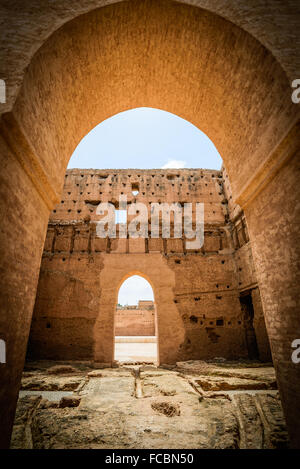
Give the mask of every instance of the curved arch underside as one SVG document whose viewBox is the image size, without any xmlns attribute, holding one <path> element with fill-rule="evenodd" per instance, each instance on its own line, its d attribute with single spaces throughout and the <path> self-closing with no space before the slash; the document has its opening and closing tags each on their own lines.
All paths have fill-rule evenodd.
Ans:
<svg viewBox="0 0 300 469">
<path fill-rule="evenodd" d="M 285 136 L 297 118 L 297 106 L 291 104 L 289 83 L 281 67 L 259 42 L 244 31 L 218 16 L 201 9 L 166 0 L 159 2 L 148 0 L 124 2 L 98 9 L 74 19 L 55 32 L 37 53 L 29 66 L 13 112 L 58 195 L 61 189 L 62 177 L 70 157 L 78 143 L 94 126 L 118 112 L 142 106 L 152 107 L 169 111 L 191 122 L 205 132 L 215 144 L 223 159 L 232 182 L 233 194 L 237 198 L 249 178 L 268 156 L 278 141 Z"/>
<path fill-rule="evenodd" d="M 57 0 L 54 7 L 53 2 L 47 1 L 29 0 L 25 2 L 18 0 L 2 0 L 0 3 L 1 15 L 4 19 L 2 26 L 2 41 L 0 37 L 0 53 L 3 58 L 0 62 L 0 77 L 7 79 L 8 94 L 7 105 L 2 106 L 1 113 L 11 110 L 22 82 L 25 70 L 35 53 L 51 34 L 64 24 L 78 16 L 97 8 L 116 3 L 116 0 L 79 0 L 75 2 L 71 0 Z M 196 6 L 212 12 L 230 21 L 248 32 L 265 46 L 274 56 L 286 72 L 290 80 L 298 77 L 300 69 L 300 61 L 298 51 L 300 47 L 300 38 L 298 32 L 300 28 L 300 9 L 298 0 L 285 0 L 280 2 L 273 0 L 253 0 L 249 3 L 242 0 L 191 0 L 181 0 L 180 2 Z"/>
</svg>

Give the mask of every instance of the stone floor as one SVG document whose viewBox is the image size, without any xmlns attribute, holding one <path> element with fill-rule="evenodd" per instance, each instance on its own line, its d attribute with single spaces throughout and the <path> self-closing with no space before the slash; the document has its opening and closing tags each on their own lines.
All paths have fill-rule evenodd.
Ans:
<svg viewBox="0 0 300 469">
<path fill-rule="evenodd" d="M 288 446 L 287 436 L 273 368 L 256 363 L 242 362 L 215 362 L 189 361 L 179 363 L 175 366 L 122 366 L 118 368 L 93 369 L 86 363 L 57 364 L 45 362 L 27 364 L 23 375 L 22 386 L 17 408 L 11 448 L 158 448 L 283 448 Z"/>
</svg>

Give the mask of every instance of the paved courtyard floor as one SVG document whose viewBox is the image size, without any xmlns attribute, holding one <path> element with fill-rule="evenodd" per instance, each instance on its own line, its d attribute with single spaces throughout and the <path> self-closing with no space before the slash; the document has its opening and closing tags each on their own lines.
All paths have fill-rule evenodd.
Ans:
<svg viewBox="0 0 300 469">
<path fill-rule="evenodd" d="M 287 433 L 277 390 L 273 367 L 251 362 L 217 362 L 189 361 L 166 367 L 126 365 L 115 368 L 93 369 L 89 363 L 65 363 L 43 362 L 27 363 L 23 377 L 15 421 L 11 448 L 150 448 L 283 448 L 288 446 Z"/>
<path fill-rule="evenodd" d="M 121 363 L 139 362 L 144 363 L 157 363 L 157 341 L 155 336 L 116 336 L 115 339 L 115 359 Z"/>
</svg>

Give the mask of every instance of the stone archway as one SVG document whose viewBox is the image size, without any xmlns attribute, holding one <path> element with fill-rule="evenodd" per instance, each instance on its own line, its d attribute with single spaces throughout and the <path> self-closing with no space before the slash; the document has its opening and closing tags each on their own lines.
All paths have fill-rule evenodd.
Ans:
<svg viewBox="0 0 300 469">
<path fill-rule="evenodd" d="M 119 364 L 130 363 L 146 363 L 159 365 L 159 359 L 157 334 L 158 330 L 157 321 L 157 311 L 154 293 L 151 285 L 145 277 L 138 272 L 126 277 L 119 288 L 118 293 L 118 299 L 114 311 L 114 361 Z"/>
<path fill-rule="evenodd" d="M 146 279 L 150 284 L 154 293 L 156 308 L 157 334 L 158 340 L 158 358 L 160 363 L 172 363 L 176 362 L 181 344 L 184 342 L 184 329 L 182 320 L 174 303 L 175 273 L 168 267 L 166 260 L 162 257 L 160 253 L 152 254 L 151 258 L 145 254 L 134 254 L 127 254 L 125 266 L 122 255 L 114 254 L 103 255 L 103 268 L 100 275 L 100 282 L 101 296 L 99 308 L 99 315 L 94 327 L 94 358 L 95 362 L 105 362 L 111 363 L 113 359 L 114 347 L 114 314 L 119 288 L 126 279 L 133 275 L 138 275 Z"/>
<path fill-rule="evenodd" d="M 2 116 L 0 142 L 2 207 L 4 228 L 1 233 L 2 285 L 2 307 L 6 314 L 1 317 L 1 333 L 7 345 L 7 364 L 3 368 L 0 396 L 7 435 L 1 435 L 6 446 L 11 428 L 23 365 L 49 211 L 59 201 L 66 165 L 78 141 L 94 126 L 111 115 L 133 107 L 146 106 L 167 110 L 188 120 L 205 132 L 216 145 L 223 159 L 231 181 L 234 199 L 245 209 L 268 329 L 283 404 L 293 445 L 299 444 L 299 403 L 296 398 L 299 391 L 299 367 L 292 363 L 290 345 L 300 327 L 298 310 L 299 292 L 298 252 L 296 247 L 299 191 L 297 176 L 299 148 L 299 109 L 291 101 L 291 90 L 285 72 L 271 54 L 255 39 L 243 30 L 218 16 L 197 8 L 166 0 L 162 2 L 150 1 L 120 3 L 96 10 L 76 18 L 55 32 L 36 53 L 27 69 L 20 92 L 11 113 Z M 271 276 L 275 266 L 280 264 L 283 275 Z M 286 203 L 285 212 L 281 210 L 282 199 Z M 288 254 L 282 259 L 283 246 Z"/>
</svg>

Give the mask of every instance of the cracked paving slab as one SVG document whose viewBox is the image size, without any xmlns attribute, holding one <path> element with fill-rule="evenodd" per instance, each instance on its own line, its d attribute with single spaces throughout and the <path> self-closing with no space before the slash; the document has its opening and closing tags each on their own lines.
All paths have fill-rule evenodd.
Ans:
<svg viewBox="0 0 300 469">
<path fill-rule="evenodd" d="M 180 366 L 171 370 L 149 366 L 125 366 L 118 368 L 109 368 L 74 372 L 71 379 L 78 383 L 73 393 L 79 402 L 79 406 L 61 408 L 57 405 L 47 405 L 45 398 L 30 394 L 30 385 L 27 376 L 25 382 L 27 395 L 22 395 L 19 399 L 11 448 L 109 448 L 113 449 L 130 448 L 274 448 L 287 446 L 287 435 L 279 398 L 276 390 L 269 390 L 271 379 L 271 370 L 265 370 L 265 382 L 262 370 L 259 374 L 258 380 L 253 378 L 255 372 L 243 372 L 241 368 L 232 370 L 226 367 L 225 376 L 214 375 L 214 366 L 206 367 L 206 375 L 195 372 L 191 373 L 191 366 L 187 365 L 185 370 Z M 50 374 L 39 369 L 37 379 L 35 375 L 30 376 L 35 395 L 38 379 L 42 389 L 47 388 L 47 393 L 57 393 L 62 386 L 62 376 Z M 206 392 L 203 385 L 208 377 L 209 384 L 218 387 L 219 392 Z M 69 386 L 70 376 L 65 378 L 65 386 Z M 261 392 L 260 383 L 265 383 L 266 388 Z M 217 366 L 217 374 L 221 370 Z"/>
</svg>

